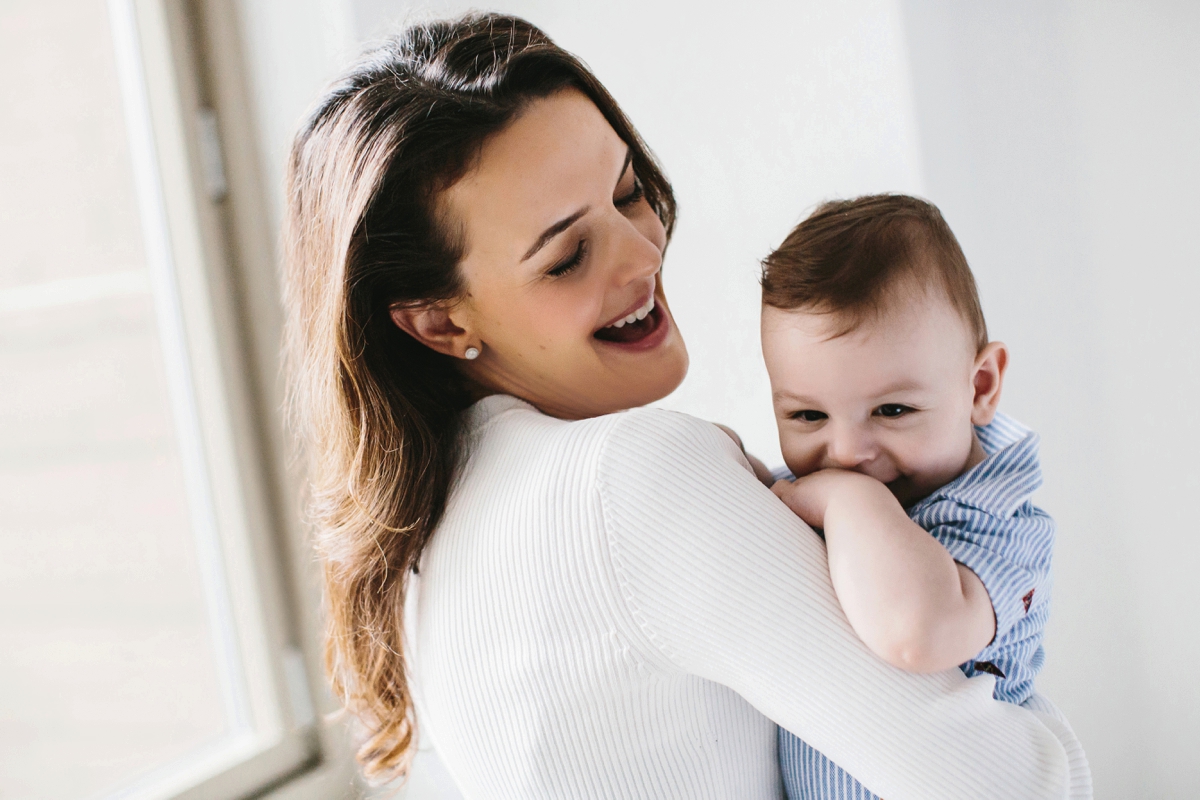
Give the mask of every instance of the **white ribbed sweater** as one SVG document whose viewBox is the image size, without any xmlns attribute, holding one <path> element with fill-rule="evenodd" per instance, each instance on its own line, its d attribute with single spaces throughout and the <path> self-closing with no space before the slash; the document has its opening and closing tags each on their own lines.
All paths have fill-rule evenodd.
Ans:
<svg viewBox="0 0 1200 800">
<path fill-rule="evenodd" d="M 994 701 L 990 676 L 967 680 L 958 669 L 931 676 L 905 674 L 872 655 L 852 632 L 834 596 L 822 541 L 754 478 L 730 439 L 705 421 L 648 408 L 573 423 L 551 418 L 513 397 L 493 395 L 468 411 L 468 461 L 420 565 L 406 608 L 409 660 L 420 723 L 466 798 L 689 798 L 756 800 L 781 797 L 775 723 L 787 727 L 889 800 L 1061 798 L 1086 794 L 1073 780 L 1065 751 L 1077 746 L 1070 731 L 1051 717 Z"/>
</svg>

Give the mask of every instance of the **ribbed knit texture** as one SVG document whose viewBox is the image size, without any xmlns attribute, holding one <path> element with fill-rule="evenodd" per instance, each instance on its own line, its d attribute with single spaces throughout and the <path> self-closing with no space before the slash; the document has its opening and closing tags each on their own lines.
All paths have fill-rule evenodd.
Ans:
<svg viewBox="0 0 1200 800">
<path fill-rule="evenodd" d="M 889 800 L 1086 798 L 1065 753 L 1079 748 L 1068 728 L 1048 715 L 993 701 L 991 676 L 968 679 L 957 670 L 927 677 L 907 674 L 874 657 L 854 635 L 832 592 L 823 543 L 753 477 L 736 446 L 712 425 L 680 414 L 647 408 L 573 423 L 554 419 L 511 397 L 493 396 L 469 411 L 468 458 L 439 528 L 428 546 L 406 608 L 410 665 L 420 724 L 466 798 L 734 798 L 756 800 L 783 796 L 776 751 L 776 722 L 798 734 Z"/>
</svg>

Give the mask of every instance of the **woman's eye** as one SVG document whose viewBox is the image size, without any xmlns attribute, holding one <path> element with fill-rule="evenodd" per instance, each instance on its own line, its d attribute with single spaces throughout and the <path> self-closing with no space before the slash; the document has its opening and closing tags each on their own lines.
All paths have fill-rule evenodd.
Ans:
<svg viewBox="0 0 1200 800">
<path fill-rule="evenodd" d="M 618 208 L 624 208 L 632 205 L 641 200 L 644 196 L 644 188 L 639 178 L 634 175 L 634 185 L 632 190 L 624 196 L 615 200 L 614 203 Z"/>
<path fill-rule="evenodd" d="M 899 404 L 884 404 L 876 409 L 876 414 L 882 417 L 889 418 L 896 418 L 914 410 L 910 407 Z"/>
<path fill-rule="evenodd" d="M 802 410 L 793 413 L 790 419 L 811 423 L 821 421 L 829 417 L 826 413 L 814 410 Z"/>
<path fill-rule="evenodd" d="M 587 243 L 585 239 L 580 241 L 573 253 L 565 259 L 559 262 L 548 270 L 547 274 L 553 277 L 561 277 L 571 272 L 581 264 L 586 256 L 587 252 Z"/>
</svg>

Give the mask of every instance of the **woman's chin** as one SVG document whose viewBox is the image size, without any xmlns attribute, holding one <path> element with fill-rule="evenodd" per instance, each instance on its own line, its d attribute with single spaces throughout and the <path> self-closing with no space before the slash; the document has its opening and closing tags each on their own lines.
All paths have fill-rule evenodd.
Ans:
<svg viewBox="0 0 1200 800">
<path fill-rule="evenodd" d="M 654 358 L 647 358 L 645 354 L 637 358 L 629 357 L 617 359 L 605 358 L 601 373 L 595 376 L 598 380 L 587 387 L 579 387 L 576 392 L 588 411 L 574 416 L 585 417 L 596 416 L 644 406 L 670 395 L 682 382 L 687 372 L 689 359 L 686 350 L 678 336 L 673 336 L 674 341 L 654 351 Z"/>
<path fill-rule="evenodd" d="M 676 331 L 658 352 L 658 356 L 653 363 L 640 365 L 634 378 L 639 387 L 638 397 L 631 400 L 627 407 L 640 407 L 667 397 L 679 387 L 685 378 L 689 367 L 689 356 L 682 338 Z"/>
</svg>

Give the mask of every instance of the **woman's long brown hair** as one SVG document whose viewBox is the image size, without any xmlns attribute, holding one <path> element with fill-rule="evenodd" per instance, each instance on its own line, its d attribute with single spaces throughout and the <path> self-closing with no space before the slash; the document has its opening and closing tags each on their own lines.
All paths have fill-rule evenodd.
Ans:
<svg viewBox="0 0 1200 800">
<path fill-rule="evenodd" d="M 368 733 L 357 755 L 368 778 L 383 779 L 405 773 L 415 744 L 415 718 L 405 667 L 403 604 L 408 579 L 442 516 L 460 458 L 460 418 L 472 395 L 454 359 L 423 346 L 390 322 L 392 305 L 452 301 L 462 295 L 459 243 L 443 229 L 432 209 L 437 195 L 469 170 L 484 141 L 510 123 L 527 102 L 571 86 L 588 95 L 633 152 L 633 164 L 651 204 L 670 233 L 676 210 L 671 188 L 624 114 L 588 69 L 532 25 L 518 18 L 487 14 L 412 26 L 370 53 L 346 73 L 319 102 L 295 138 L 288 167 L 285 254 L 286 355 L 291 423 L 304 450 L 308 475 L 308 513 L 323 570 L 327 623 L 326 663 L 335 693 Z"/>
</svg>

